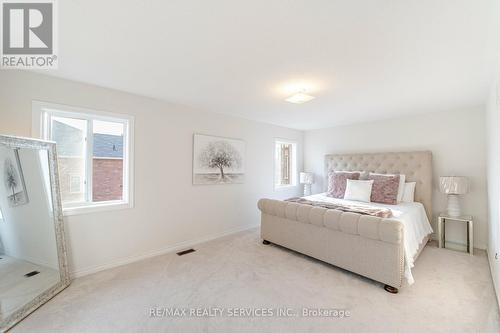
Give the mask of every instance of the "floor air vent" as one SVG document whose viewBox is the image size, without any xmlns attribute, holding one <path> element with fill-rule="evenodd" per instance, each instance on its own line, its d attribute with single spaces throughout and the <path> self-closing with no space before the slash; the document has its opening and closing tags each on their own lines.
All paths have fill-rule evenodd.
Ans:
<svg viewBox="0 0 500 333">
<path fill-rule="evenodd" d="M 195 250 L 191 248 L 192 249 L 188 249 L 177 253 L 177 255 L 181 256 L 187 254 L 194 252 L 195 252 Z"/>
<path fill-rule="evenodd" d="M 32 271 L 24 275 L 26 277 L 31 277 L 40 273 L 39 271 Z"/>
</svg>

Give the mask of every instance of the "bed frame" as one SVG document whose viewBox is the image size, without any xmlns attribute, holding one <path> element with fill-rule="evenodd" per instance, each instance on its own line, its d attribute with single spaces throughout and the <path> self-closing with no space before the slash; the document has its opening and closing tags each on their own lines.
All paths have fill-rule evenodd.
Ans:
<svg viewBox="0 0 500 333">
<path fill-rule="evenodd" d="M 377 217 L 278 200 L 261 199 L 258 204 L 261 214 L 261 235 L 264 244 L 273 243 L 296 251 L 383 283 L 386 291 L 396 294 L 403 283 L 404 268 L 403 224 L 395 219 Z M 325 156 L 325 179 L 330 171 L 367 171 L 381 173 L 405 173 L 407 182 L 416 182 L 415 201 L 422 202 L 430 221 L 432 217 L 432 154 L 428 151 L 414 151 L 416 152 L 352 154 L 334 154 Z M 426 239 L 414 259 L 418 256 L 427 241 Z"/>
</svg>

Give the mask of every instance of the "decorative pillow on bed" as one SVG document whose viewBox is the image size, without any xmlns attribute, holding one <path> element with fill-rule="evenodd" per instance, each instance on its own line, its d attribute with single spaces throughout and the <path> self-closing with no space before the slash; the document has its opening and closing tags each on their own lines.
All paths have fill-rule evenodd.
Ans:
<svg viewBox="0 0 500 333">
<path fill-rule="evenodd" d="M 350 200 L 366 202 L 370 202 L 371 192 L 372 194 L 372 188 L 374 181 L 372 180 L 355 180 L 347 179 L 347 183 L 344 198 L 346 200 Z"/>
<path fill-rule="evenodd" d="M 406 177 L 404 174 L 399 174 L 399 175 L 400 176 L 399 183 L 397 198 L 397 203 L 399 203 L 403 201 L 404 190 Z M 383 174 L 370 172 L 369 174 L 372 175 L 390 176 L 394 176 L 398 175 L 398 174 Z"/>
<path fill-rule="evenodd" d="M 328 187 L 327 191 L 328 193 L 332 192 L 333 188 L 333 176 L 335 173 L 340 174 L 338 173 L 353 174 L 359 174 L 359 175 L 358 179 L 362 179 L 366 180 L 368 173 L 369 172 L 357 171 L 337 171 L 333 170 L 328 172 Z M 364 174 L 364 178 L 363 176 Z"/>
<path fill-rule="evenodd" d="M 360 172 L 350 172 L 334 171 L 329 173 L 328 178 L 328 195 L 335 198 L 343 199 L 345 192 L 347 183 L 347 179 L 358 180 L 360 176 Z"/>
<path fill-rule="evenodd" d="M 400 175 L 389 175 L 369 174 L 368 179 L 374 181 L 372 189 L 371 197 L 371 201 L 374 202 L 388 204 L 397 204 L 398 193 L 400 180 Z"/>
</svg>

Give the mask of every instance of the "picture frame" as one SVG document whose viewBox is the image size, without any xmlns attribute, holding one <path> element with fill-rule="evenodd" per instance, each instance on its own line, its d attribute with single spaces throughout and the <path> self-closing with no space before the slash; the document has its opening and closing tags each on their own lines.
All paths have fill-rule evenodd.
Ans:
<svg viewBox="0 0 500 333">
<path fill-rule="evenodd" d="M 3 156 L 0 162 L 3 167 L 3 172 L 2 176 L 4 185 L 8 193 L 12 193 L 7 198 L 10 207 L 14 207 L 24 205 L 29 203 L 29 199 L 26 187 L 23 171 L 19 154 L 19 149 L 13 149 L 10 154 Z"/>
<path fill-rule="evenodd" d="M 245 152 L 246 148 L 244 140 L 239 139 L 199 134 L 194 134 L 193 139 L 193 185 L 200 185 L 229 184 L 239 184 L 244 183 L 245 177 Z"/>
</svg>

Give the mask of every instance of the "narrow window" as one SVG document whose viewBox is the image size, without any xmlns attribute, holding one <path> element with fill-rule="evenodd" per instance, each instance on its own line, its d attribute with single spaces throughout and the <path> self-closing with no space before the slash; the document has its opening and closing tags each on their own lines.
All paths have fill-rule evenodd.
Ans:
<svg viewBox="0 0 500 333">
<path fill-rule="evenodd" d="M 276 140 L 275 145 L 275 188 L 285 187 L 290 186 L 296 186 L 296 143 L 279 140 Z"/>
<path fill-rule="evenodd" d="M 69 183 L 69 189 L 71 193 L 81 193 L 83 188 L 82 179 L 80 175 L 69 175 L 70 178 Z"/>
</svg>

